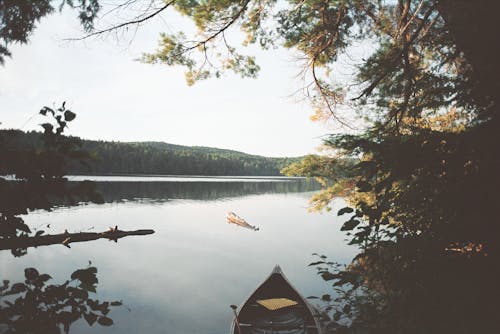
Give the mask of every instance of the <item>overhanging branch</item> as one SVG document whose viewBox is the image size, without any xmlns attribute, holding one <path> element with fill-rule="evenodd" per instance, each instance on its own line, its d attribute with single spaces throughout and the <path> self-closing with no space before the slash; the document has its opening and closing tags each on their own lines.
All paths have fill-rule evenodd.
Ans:
<svg viewBox="0 0 500 334">
<path fill-rule="evenodd" d="M 165 10 L 175 3 L 176 0 L 171 0 L 161 7 L 152 13 L 144 17 L 129 21 L 104 29 L 95 31 L 82 37 L 76 38 L 71 38 L 66 40 L 73 41 L 81 41 L 93 37 L 114 31 L 132 25 L 138 25 L 158 15 Z"/>
</svg>

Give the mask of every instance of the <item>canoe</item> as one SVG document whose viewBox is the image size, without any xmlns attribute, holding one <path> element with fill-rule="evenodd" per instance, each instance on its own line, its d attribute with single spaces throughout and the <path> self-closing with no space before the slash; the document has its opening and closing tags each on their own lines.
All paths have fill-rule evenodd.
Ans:
<svg viewBox="0 0 500 334">
<path fill-rule="evenodd" d="M 245 302 L 238 312 L 237 312 L 231 327 L 230 334 L 262 334 L 266 333 L 281 334 L 321 334 L 321 329 L 317 313 L 314 309 L 297 291 L 290 283 L 284 275 L 280 267 L 276 266 L 267 278 L 252 294 Z"/>
</svg>

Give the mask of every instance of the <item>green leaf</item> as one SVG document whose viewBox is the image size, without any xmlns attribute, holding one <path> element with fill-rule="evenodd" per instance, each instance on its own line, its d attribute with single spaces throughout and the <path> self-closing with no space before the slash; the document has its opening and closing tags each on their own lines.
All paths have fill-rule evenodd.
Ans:
<svg viewBox="0 0 500 334">
<path fill-rule="evenodd" d="M 356 245 L 361 244 L 362 240 L 358 237 L 356 237 L 352 239 L 348 244 L 349 245 Z"/>
<path fill-rule="evenodd" d="M 50 108 L 45 106 L 45 107 L 42 108 L 39 113 L 40 114 L 45 116 L 48 113 L 46 112 L 50 112 L 53 116 L 55 114 L 53 109 Z"/>
<path fill-rule="evenodd" d="M 87 300 L 88 298 L 88 293 L 87 291 L 80 288 L 74 287 L 68 287 L 67 291 L 68 291 L 73 298 L 78 299 Z"/>
<path fill-rule="evenodd" d="M 86 291 L 96 293 L 96 287 L 93 285 L 82 283 L 78 286 L 82 289 Z"/>
<path fill-rule="evenodd" d="M 93 286 L 96 282 L 97 284 L 98 280 L 96 276 L 97 270 L 98 269 L 94 267 L 90 267 L 86 269 L 79 269 L 72 273 L 71 278 L 74 279 L 78 280 L 85 286 Z"/>
<path fill-rule="evenodd" d="M 8 288 L 9 284 L 9 280 L 3 280 L 3 284 L 4 285 L 0 286 L 0 292 L 6 290 Z"/>
<path fill-rule="evenodd" d="M 98 323 L 103 326 L 111 326 L 113 324 L 113 320 L 111 318 L 104 316 L 100 316 L 98 320 Z"/>
<path fill-rule="evenodd" d="M 328 302 L 331 301 L 331 296 L 329 294 L 326 294 L 322 295 L 321 299 L 324 301 Z"/>
<path fill-rule="evenodd" d="M 34 280 L 39 276 L 39 272 L 34 268 L 26 268 L 25 271 L 25 276 L 28 281 Z"/>
<path fill-rule="evenodd" d="M 53 125 L 49 123 L 45 123 L 41 124 L 41 125 L 45 131 L 45 133 L 52 132 L 53 128 Z"/>
<path fill-rule="evenodd" d="M 337 214 L 338 216 L 342 215 L 346 213 L 352 213 L 354 210 L 352 208 L 348 207 L 343 207 L 345 208 L 340 209 Z"/>
<path fill-rule="evenodd" d="M 328 281 L 339 278 L 340 277 L 336 274 L 333 274 L 329 272 L 324 272 L 320 274 L 322 275 L 320 276 L 324 279 L 322 280 Z"/>
<path fill-rule="evenodd" d="M 90 299 L 89 298 L 86 302 L 89 307 L 94 311 L 96 311 L 100 310 L 100 307 L 98 302 L 94 300 Z"/>
<path fill-rule="evenodd" d="M 346 221 L 341 228 L 341 231 L 348 231 L 352 230 L 358 225 L 362 222 L 361 221 L 356 219 L 351 219 L 347 221 Z"/>
<path fill-rule="evenodd" d="M 17 220 L 14 224 L 15 228 L 26 233 L 31 233 L 31 231 L 28 225 L 23 222 L 23 220 Z"/>
<path fill-rule="evenodd" d="M 315 266 L 320 264 L 324 264 L 326 262 L 322 261 L 316 261 L 318 262 L 313 262 L 308 265 L 309 266 Z"/>
<path fill-rule="evenodd" d="M 65 121 L 69 121 L 67 122 L 74 120 L 76 116 L 77 115 L 69 110 L 66 110 L 64 114 L 64 117 Z"/>
<path fill-rule="evenodd" d="M 364 228 L 362 231 L 355 233 L 355 236 L 360 237 L 358 238 L 363 239 L 369 236 L 371 231 L 370 227 L 366 227 L 368 228 Z"/>
<path fill-rule="evenodd" d="M 45 282 L 52 278 L 50 275 L 46 274 L 41 274 L 43 275 L 40 275 L 38 279 L 42 281 L 43 282 Z"/>
<path fill-rule="evenodd" d="M 26 285 L 22 283 L 16 283 L 14 284 L 13 284 L 10 290 L 5 293 L 5 295 L 11 295 L 20 293 L 26 291 L 27 289 Z"/>
<path fill-rule="evenodd" d="M 97 319 L 97 315 L 91 312 L 87 313 L 84 313 L 83 316 L 84 318 L 91 327 L 94 323 L 95 323 Z"/>
</svg>

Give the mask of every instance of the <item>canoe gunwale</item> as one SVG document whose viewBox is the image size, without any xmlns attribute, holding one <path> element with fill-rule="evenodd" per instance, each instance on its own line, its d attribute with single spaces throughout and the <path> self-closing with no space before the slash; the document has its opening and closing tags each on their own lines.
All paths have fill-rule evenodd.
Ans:
<svg viewBox="0 0 500 334">
<path fill-rule="evenodd" d="M 269 280 L 270 280 L 273 275 L 278 274 L 289 286 L 297 295 L 301 299 L 300 302 L 307 308 L 307 312 L 309 312 L 314 322 L 314 326 L 317 331 L 317 334 L 322 334 L 322 330 L 318 318 L 318 313 L 309 303 L 298 291 L 290 282 L 284 274 L 281 269 L 279 265 L 276 265 L 273 270 L 256 289 L 252 292 L 250 294 L 241 305 L 237 314 L 239 316 L 244 307 L 249 303 L 252 298 L 261 287 Z M 236 323 L 236 319 L 237 318 L 233 317 L 233 321 L 231 323 L 230 334 L 238 333 L 235 331 Z M 245 327 L 249 325 L 245 324 L 243 327 Z M 311 328 L 311 325 L 306 327 Z"/>
</svg>

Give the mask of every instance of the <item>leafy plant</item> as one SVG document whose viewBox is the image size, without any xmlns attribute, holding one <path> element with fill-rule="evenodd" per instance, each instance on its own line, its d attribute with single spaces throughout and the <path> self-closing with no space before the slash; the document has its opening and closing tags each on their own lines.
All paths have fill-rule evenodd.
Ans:
<svg viewBox="0 0 500 334">
<path fill-rule="evenodd" d="M 72 120 L 77 116 L 66 107 L 64 102 L 60 108 L 54 109 L 47 107 L 41 109 L 40 114 L 52 120 L 40 125 L 44 130 L 42 137 L 42 144 L 38 146 L 19 146 L 14 133 L 0 136 L 0 155 L 2 159 L 0 166 L 0 175 L 6 175 L 14 180 L 8 180 L 0 177 L 0 241 L 8 239 L 25 237 L 33 233 L 30 228 L 20 216 L 36 209 L 51 210 L 54 206 L 62 203 L 75 204 L 79 201 L 85 200 L 100 203 L 102 199 L 90 182 L 69 183 L 65 177 L 69 162 L 76 161 L 86 164 L 90 157 L 81 147 L 81 143 L 76 139 L 63 136 L 64 131 Z M 26 249 L 13 249 L 12 253 L 17 256 L 25 255 Z"/>
<path fill-rule="evenodd" d="M 12 284 L 6 279 L 0 287 L 0 327 L 5 326 L 3 333 L 57 334 L 62 332 L 69 333 L 71 324 L 82 318 L 91 326 L 96 323 L 102 326 L 111 326 L 113 321 L 108 315 L 112 306 L 120 306 L 122 301 L 104 302 L 91 298 L 89 293 L 95 293 L 98 281 L 96 276 L 97 268 L 91 266 L 87 268 L 77 270 L 71 274 L 71 280 L 67 280 L 62 284 L 48 284 L 52 277 L 47 274 L 40 274 L 36 268 L 25 268 L 25 281 Z"/>
</svg>

